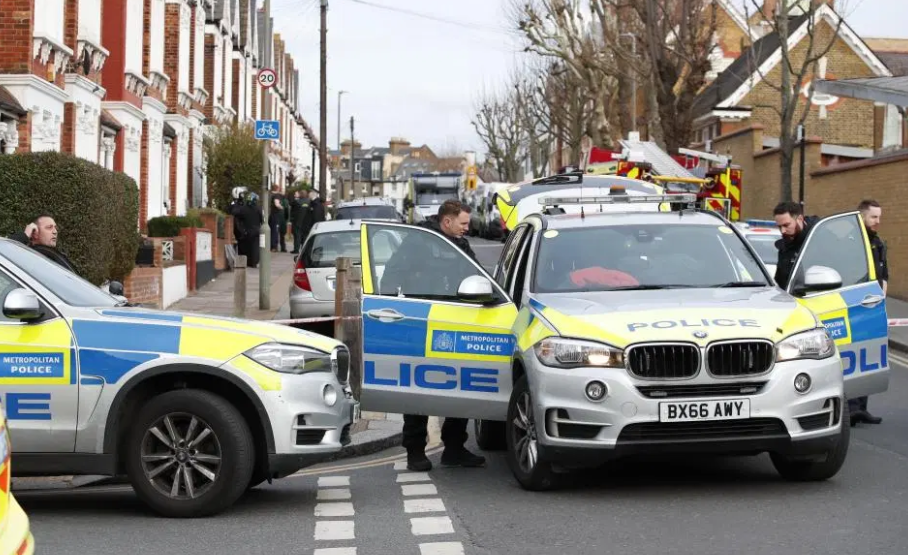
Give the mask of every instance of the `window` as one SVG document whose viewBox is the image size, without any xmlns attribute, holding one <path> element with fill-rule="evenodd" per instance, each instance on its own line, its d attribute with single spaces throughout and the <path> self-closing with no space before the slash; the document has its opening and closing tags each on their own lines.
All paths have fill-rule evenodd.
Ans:
<svg viewBox="0 0 908 555">
<path fill-rule="evenodd" d="M 322 233 L 313 236 L 307 244 L 303 254 L 303 263 L 306 268 L 334 268 L 336 264 L 336 259 L 342 257 L 348 257 L 358 264 L 361 260 L 361 233 L 358 228 L 354 231 L 349 231 Z M 385 231 L 373 240 L 370 256 L 379 263 L 386 262 L 400 242 L 400 238 L 393 232 Z"/>
<path fill-rule="evenodd" d="M 525 225 L 516 228 L 509 238 L 503 250 L 501 257 L 496 280 L 503 288 L 508 289 L 508 284 L 507 279 L 514 265 L 521 241 L 528 231 L 529 227 Z"/>
<path fill-rule="evenodd" d="M 775 245 L 776 241 L 782 238 L 778 235 L 765 235 L 749 234 L 746 237 L 757 253 L 764 264 L 772 265 L 776 265 L 778 261 L 778 250 Z"/>
<path fill-rule="evenodd" d="M 378 294 L 385 296 L 402 296 L 433 300 L 458 301 L 457 292 L 461 282 L 468 277 L 484 273 L 459 249 L 450 242 L 421 228 L 393 228 L 401 240 L 398 244 L 387 243 L 387 250 L 383 250 L 382 235 L 391 232 L 387 227 L 369 225 L 367 232 L 371 254 L 376 253 L 375 258 L 370 257 L 372 275 L 376 277 Z"/>
<path fill-rule="evenodd" d="M 733 282 L 751 283 L 755 286 L 768 284 L 767 278 L 742 240 L 724 225 L 706 224 L 670 223 L 622 225 L 548 231 L 541 235 L 534 270 L 532 291 L 544 293 L 606 291 L 628 289 L 710 288 Z"/>
<path fill-rule="evenodd" d="M 389 205 L 364 205 L 360 206 L 347 206 L 336 209 L 336 220 L 363 219 L 397 219 L 397 214 L 394 207 Z"/>
<path fill-rule="evenodd" d="M 4 241 L 0 243 L 0 253 L 30 276 L 33 280 L 39 283 L 69 305 L 76 307 L 112 307 L 117 305 L 119 301 L 96 286 L 62 267 L 32 249 L 16 243 Z"/>
<path fill-rule="evenodd" d="M 861 226 L 863 225 L 858 215 L 848 215 L 834 218 L 821 222 L 812 230 L 802 251 L 801 257 L 792 284 L 803 284 L 806 272 L 811 267 L 817 265 L 829 267 L 837 271 L 842 276 L 842 288 L 869 281 L 869 271 L 866 250 Z"/>
<path fill-rule="evenodd" d="M 0 270 L 0 309 L 5 302 L 7 295 L 12 291 L 20 287 L 18 283 L 5 273 Z M 0 310 L 0 323 L 9 322 L 19 322 L 15 319 L 10 319 L 3 315 L 2 310 Z"/>
</svg>

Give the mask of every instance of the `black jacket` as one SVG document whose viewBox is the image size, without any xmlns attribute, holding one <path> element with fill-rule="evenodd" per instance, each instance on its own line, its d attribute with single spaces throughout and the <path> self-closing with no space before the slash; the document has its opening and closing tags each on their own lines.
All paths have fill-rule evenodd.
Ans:
<svg viewBox="0 0 908 555">
<path fill-rule="evenodd" d="M 871 247 L 876 273 L 877 279 L 881 286 L 884 281 L 889 281 L 887 247 L 877 233 L 867 228 L 867 230 L 870 240 Z"/>
<path fill-rule="evenodd" d="M 467 238 L 463 236 L 455 238 L 447 235 L 441 228 L 436 218 L 429 218 L 424 221 L 417 224 L 416 225 L 420 227 L 431 229 L 442 234 L 451 241 L 475 261 L 477 260 L 475 252 L 472 249 Z"/>
<path fill-rule="evenodd" d="M 34 245 L 30 244 L 30 239 L 22 232 L 16 232 L 9 237 L 33 249 L 64 268 L 78 275 L 73 265 L 66 254 L 62 251 L 56 248 L 42 245 Z"/>
<path fill-rule="evenodd" d="M 783 289 L 787 288 L 796 261 L 806 239 L 813 227 L 820 219 L 818 216 L 809 216 L 805 218 L 805 227 L 793 240 L 789 241 L 784 238 L 777 240 L 775 245 L 779 252 L 778 261 L 775 277 L 777 284 Z"/>
</svg>

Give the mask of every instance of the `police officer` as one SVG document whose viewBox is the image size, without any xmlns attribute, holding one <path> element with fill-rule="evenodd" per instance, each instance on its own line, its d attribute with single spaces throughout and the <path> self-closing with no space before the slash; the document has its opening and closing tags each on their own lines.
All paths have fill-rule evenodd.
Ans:
<svg viewBox="0 0 908 555">
<path fill-rule="evenodd" d="M 870 241 L 877 279 L 885 296 L 887 291 L 888 279 L 888 265 L 886 245 L 878 235 L 878 230 L 881 218 L 881 205 L 874 199 L 865 199 L 858 205 L 858 209 L 861 213 Z M 851 417 L 851 426 L 855 426 L 859 421 L 871 424 L 880 424 L 883 418 L 872 415 L 867 409 L 868 396 L 863 396 L 858 398 L 849 400 L 849 405 Z"/>
<path fill-rule="evenodd" d="M 799 203 L 789 201 L 778 204 L 773 211 L 774 219 L 783 237 L 776 241 L 775 245 L 779 252 L 775 280 L 782 289 L 787 288 L 797 257 L 812 226 L 819 221 L 819 217 L 815 216 L 804 217 L 803 208 Z"/>
<path fill-rule="evenodd" d="M 440 232 L 472 258 L 476 261 L 476 256 L 465 236 L 469 228 L 471 208 L 457 200 L 452 199 L 446 201 L 439 207 L 437 219 L 430 219 L 417 225 Z M 445 446 L 441 459 L 442 466 L 478 467 L 485 464 L 485 458 L 472 453 L 463 446 L 468 438 L 467 431 L 468 419 L 446 417 L 440 434 Z M 404 414 L 402 445 L 407 449 L 408 459 L 407 469 L 414 471 L 431 471 L 432 463 L 425 455 L 428 416 L 422 415 Z M 415 272 L 407 272 L 403 266 L 411 266 L 404 263 L 400 270 L 391 268 L 393 262 L 389 260 L 382 282 L 393 280 L 403 283 L 411 279 L 432 279 Z M 442 269 L 439 264 L 433 264 L 430 253 L 414 253 L 420 247 L 414 243 L 413 249 L 408 249 L 403 246 L 397 251 L 411 258 L 421 260 L 421 264 L 434 266 L 433 270 Z M 461 281 L 448 275 L 438 275 L 440 279 L 457 285 Z"/>
</svg>

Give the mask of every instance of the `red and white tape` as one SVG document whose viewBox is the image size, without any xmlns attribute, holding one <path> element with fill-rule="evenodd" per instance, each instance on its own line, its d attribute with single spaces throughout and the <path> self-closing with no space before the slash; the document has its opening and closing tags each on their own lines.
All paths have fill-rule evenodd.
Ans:
<svg viewBox="0 0 908 555">
<path fill-rule="evenodd" d="M 898 318 L 894 319 L 888 319 L 888 327 L 904 327 L 908 326 L 908 318 Z"/>
</svg>

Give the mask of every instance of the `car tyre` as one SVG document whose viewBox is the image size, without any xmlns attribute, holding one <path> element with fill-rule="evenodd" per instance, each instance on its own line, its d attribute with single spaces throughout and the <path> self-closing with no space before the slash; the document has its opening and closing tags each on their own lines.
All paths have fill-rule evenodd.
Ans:
<svg viewBox="0 0 908 555">
<path fill-rule="evenodd" d="M 526 375 L 519 378 L 512 391 L 508 407 L 508 419 L 506 423 L 507 462 L 515 478 L 524 490 L 541 491 L 552 489 L 555 485 L 556 476 L 550 463 L 540 456 L 537 440 L 535 419 L 532 408 L 532 399 Z"/>
<path fill-rule="evenodd" d="M 788 457 L 775 453 L 770 454 L 771 461 L 779 474 L 786 480 L 795 481 L 825 481 L 836 475 L 843 465 L 848 451 L 850 439 L 850 413 L 847 401 L 842 400 L 842 407 L 840 422 L 841 426 L 840 439 L 834 448 L 827 452 L 825 460 L 821 462 L 792 460 Z"/>
<path fill-rule="evenodd" d="M 506 432 L 505 427 L 506 423 L 501 421 L 474 419 L 474 431 L 477 443 L 480 448 L 485 451 L 501 451 L 507 448 Z"/>
<path fill-rule="evenodd" d="M 251 481 L 254 467 L 255 449 L 249 426 L 239 411 L 224 398 L 204 390 L 184 389 L 159 394 L 141 407 L 126 440 L 126 462 L 129 479 L 139 499 L 161 516 L 176 518 L 193 518 L 214 515 L 230 507 L 246 490 Z"/>
</svg>

